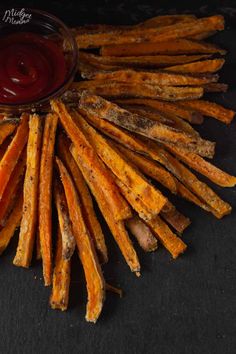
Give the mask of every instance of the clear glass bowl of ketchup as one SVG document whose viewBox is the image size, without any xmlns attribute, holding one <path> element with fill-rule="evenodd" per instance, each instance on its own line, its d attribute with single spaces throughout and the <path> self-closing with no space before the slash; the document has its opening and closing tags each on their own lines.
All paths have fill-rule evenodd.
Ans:
<svg viewBox="0 0 236 354">
<path fill-rule="evenodd" d="M 39 10 L 27 9 L 13 9 L 0 12 L 0 112 L 16 113 L 25 111 L 29 112 L 42 111 L 46 111 L 49 106 L 50 100 L 63 94 L 73 80 L 77 69 L 77 45 L 71 32 L 62 21 L 50 14 Z"/>
</svg>

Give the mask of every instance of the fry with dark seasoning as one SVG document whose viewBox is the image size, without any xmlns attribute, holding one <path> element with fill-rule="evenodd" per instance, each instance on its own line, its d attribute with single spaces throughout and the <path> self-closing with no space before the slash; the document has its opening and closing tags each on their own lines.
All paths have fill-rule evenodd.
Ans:
<svg viewBox="0 0 236 354">
<path fill-rule="evenodd" d="M 17 250 L 13 263 L 14 265 L 24 267 L 29 267 L 32 257 L 33 249 L 35 241 L 36 230 L 38 219 L 38 193 L 39 171 L 41 152 L 41 148 L 43 125 L 42 118 L 38 115 L 35 114 L 30 116 L 29 125 L 29 134 L 27 146 L 27 151 L 26 172 L 24 180 L 23 203 L 23 213 L 22 217 Z"/>
<path fill-rule="evenodd" d="M 40 165 L 39 188 L 39 230 L 41 251 L 42 255 L 43 271 L 44 280 L 45 286 L 51 285 L 52 277 L 52 185 L 53 169 L 54 147 L 57 127 L 58 121 L 58 116 L 55 114 L 48 114 L 45 118 L 45 123 L 43 135 L 42 145 L 42 149 Z"/>
<path fill-rule="evenodd" d="M 126 226 L 130 232 L 136 239 L 138 242 L 141 248 L 146 252 L 150 252 L 155 251 L 158 247 L 157 239 L 153 236 L 153 234 L 148 226 L 147 226 L 137 215 L 132 218 L 127 220 L 126 222 Z"/>
</svg>

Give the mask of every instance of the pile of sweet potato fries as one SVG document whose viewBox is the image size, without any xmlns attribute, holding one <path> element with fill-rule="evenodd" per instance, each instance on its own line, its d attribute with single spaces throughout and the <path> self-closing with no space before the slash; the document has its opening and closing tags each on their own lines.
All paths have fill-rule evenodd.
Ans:
<svg viewBox="0 0 236 354">
<path fill-rule="evenodd" d="M 202 123 L 205 117 L 211 117 L 229 125 L 236 113 L 215 103 L 202 99 L 205 92 L 219 92 L 227 90 L 227 85 L 218 82 L 219 76 L 215 73 L 223 66 L 225 50 L 202 40 L 225 28 L 222 15 L 198 19 L 193 15 L 173 15 L 155 17 L 134 26 L 123 26 L 97 25 L 80 27 L 72 29 L 78 44 L 79 55 L 78 72 L 82 79 L 73 83 L 60 99 L 51 102 L 51 111 L 45 115 L 24 113 L 18 120 L 1 114 L 0 129 L 0 254 L 6 249 L 18 226 L 19 238 L 16 254 L 13 262 L 16 266 L 30 267 L 34 248 L 38 259 L 42 259 L 44 281 L 46 286 L 52 285 L 50 303 L 52 308 L 67 310 L 69 296 L 71 257 L 77 249 L 85 274 L 88 296 L 86 320 L 96 322 L 101 312 L 107 290 L 120 291 L 105 282 L 101 265 L 109 260 L 103 231 L 94 210 L 93 196 L 128 266 L 135 275 L 140 276 L 140 265 L 131 237 L 135 237 L 144 251 L 155 251 L 160 242 L 175 259 L 187 248 L 180 235 L 191 221 L 178 211 L 157 186 L 162 185 L 172 193 L 184 198 L 219 218 L 231 213 L 231 206 L 220 198 L 211 188 L 194 174 L 193 169 L 218 185 L 224 187 L 233 187 L 236 183 L 236 178 L 221 170 L 206 160 L 214 157 L 215 143 L 202 138 L 194 126 Z M 56 249 L 53 249 L 52 220 L 53 207 L 57 212 L 57 226 Z M 155 187 L 150 180 L 156 180 Z"/>
</svg>

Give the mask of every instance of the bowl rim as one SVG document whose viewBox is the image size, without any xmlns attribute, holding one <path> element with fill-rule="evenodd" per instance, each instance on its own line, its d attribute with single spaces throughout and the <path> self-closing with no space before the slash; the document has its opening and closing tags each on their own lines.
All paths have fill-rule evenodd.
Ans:
<svg viewBox="0 0 236 354">
<path fill-rule="evenodd" d="M 61 19 L 50 13 L 43 10 L 23 7 L 23 9 L 31 14 L 36 14 L 49 19 L 58 24 L 62 28 L 64 32 L 67 36 L 71 44 L 72 50 L 72 64 L 62 84 L 45 96 L 31 102 L 14 103 L 10 103 L 6 104 L 0 102 L 0 112 L 11 112 L 36 111 L 37 109 L 46 105 L 50 100 L 63 94 L 63 93 L 68 87 L 72 82 L 76 73 L 77 69 L 78 57 L 78 49 L 75 38 L 69 28 Z M 2 9 L 0 11 L 0 30 L 2 26 L 2 14 L 4 14 L 6 10 Z M 16 7 L 14 10 L 22 10 L 22 8 Z"/>
</svg>

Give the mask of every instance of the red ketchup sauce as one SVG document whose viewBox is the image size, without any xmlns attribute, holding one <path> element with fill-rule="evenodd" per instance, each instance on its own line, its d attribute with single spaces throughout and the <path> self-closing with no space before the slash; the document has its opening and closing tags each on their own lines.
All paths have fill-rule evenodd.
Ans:
<svg viewBox="0 0 236 354">
<path fill-rule="evenodd" d="M 63 83 L 66 75 L 66 64 L 63 52 L 57 44 L 51 40 L 36 34 L 23 32 L 7 35 L 0 39 L 0 103 L 5 104 L 19 104 L 32 102 L 46 96 L 51 93 Z"/>
</svg>

